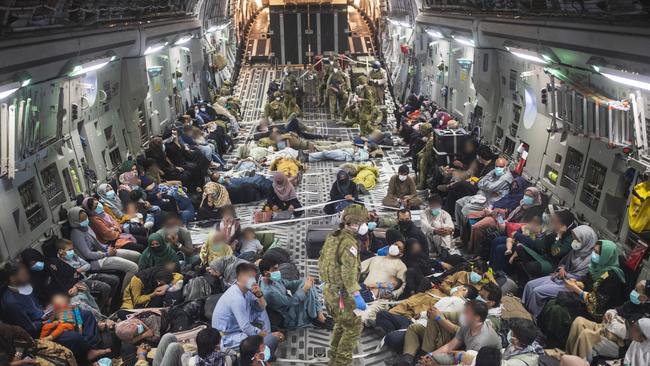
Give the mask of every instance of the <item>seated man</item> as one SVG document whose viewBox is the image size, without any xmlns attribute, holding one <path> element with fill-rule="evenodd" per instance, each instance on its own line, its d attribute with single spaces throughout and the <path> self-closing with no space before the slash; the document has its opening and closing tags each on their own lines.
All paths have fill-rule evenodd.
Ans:
<svg viewBox="0 0 650 366">
<path fill-rule="evenodd" d="M 382 203 L 385 206 L 401 208 L 412 208 L 417 209 L 422 204 L 422 200 L 417 195 L 416 184 L 412 177 L 409 176 L 409 167 L 406 165 L 401 165 L 398 169 L 398 174 L 393 176 L 390 180 L 387 194 Z"/>
<path fill-rule="evenodd" d="M 465 217 L 469 211 L 479 211 L 505 196 L 509 192 L 510 186 L 514 178 L 508 168 L 508 161 L 503 158 L 496 159 L 495 168 L 478 181 L 477 185 L 478 191 L 476 195 L 472 196 L 468 196 L 458 199 L 455 207 L 456 223 L 460 225 L 464 222 Z"/>
<path fill-rule="evenodd" d="M 240 343 L 249 336 L 256 335 L 262 336 L 266 345 L 274 352 L 279 342 L 284 341 L 284 335 L 279 332 L 271 332 L 271 325 L 266 309 L 266 299 L 255 279 L 258 270 L 255 265 L 248 263 L 242 263 L 237 266 L 236 271 L 237 280 L 221 297 L 215 306 L 212 319 L 212 327 L 223 334 L 221 345 L 222 349 L 237 349 Z"/>
<path fill-rule="evenodd" d="M 454 229 L 454 225 L 450 214 L 442 209 L 442 199 L 438 194 L 433 194 L 428 199 L 429 206 L 421 215 L 421 226 L 422 230 L 430 241 L 431 246 L 430 251 L 440 254 L 446 251 L 450 254 L 459 254 L 458 249 L 453 245 L 452 236 Z"/>
<path fill-rule="evenodd" d="M 466 303 L 462 315 L 465 320 L 453 339 L 423 358 L 431 358 L 438 365 L 455 365 L 459 363 L 467 364 L 467 359 L 464 363 L 462 357 L 466 351 L 474 351 L 478 352 L 482 347 L 491 347 L 497 349 L 501 349 L 501 340 L 499 336 L 490 325 L 486 324 L 486 320 L 488 315 L 488 308 L 487 304 L 476 300 L 472 300 Z"/>
<path fill-rule="evenodd" d="M 424 234 L 420 228 L 419 228 L 413 223 L 411 215 L 411 211 L 407 209 L 400 209 L 397 214 L 398 221 L 396 226 L 392 228 L 401 233 L 404 237 L 407 240 L 412 238 L 415 239 L 424 246 L 427 247 L 429 246 L 427 238 Z"/>
<path fill-rule="evenodd" d="M 313 286 L 314 282 L 313 278 L 309 276 L 304 279 L 295 280 L 295 281 L 284 280 L 279 269 L 279 263 L 271 258 L 263 258 L 259 263 L 259 268 L 262 275 L 262 281 L 260 287 L 268 304 L 268 307 L 282 315 L 283 321 L 282 326 L 287 329 L 291 330 L 307 326 L 311 324 L 321 327 L 328 327 L 327 319 L 323 313 L 323 302 L 321 297 Z"/>
<path fill-rule="evenodd" d="M 447 302 L 451 299 L 466 301 L 475 299 L 486 303 L 488 307 L 488 313 L 486 322 L 490 323 L 497 332 L 500 327 L 500 303 L 502 295 L 500 288 L 496 284 L 488 283 L 476 294 L 470 294 L 477 291 L 471 286 L 465 285 L 461 287 L 468 289 L 465 291 L 457 290 L 452 292 L 452 296 L 442 299 L 427 312 L 426 326 L 420 323 L 416 323 L 410 326 L 405 333 L 404 350 L 403 350 L 405 358 L 412 360 L 417 354 L 419 350 L 426 352 L 431 352 L 452 340 L 453 336 L 457 333 L 460 327 L 459 315 L 463 308 L 451 308 L 443 309 L 444 306 L 443 301 Z"/>
</svg>

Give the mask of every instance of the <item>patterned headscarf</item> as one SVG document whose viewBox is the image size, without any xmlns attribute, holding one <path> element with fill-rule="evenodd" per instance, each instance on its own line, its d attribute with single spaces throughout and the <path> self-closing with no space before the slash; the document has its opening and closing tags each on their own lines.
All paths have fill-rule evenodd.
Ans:
<svg viewBox="0 0 650 366">
<path fill-rule="evenodd" d="M 275 192 L 279 199 L 286 202 L 297 198 L 297 195 L 293 186 L 288 179 L 284 174 L 280 172 L 276 172 L 273 177 L 273 181 L 272 185 Z"/>
<path fill-rule="evenodd" d="M 100 202 L 105 205 L 109 207 L 113 213 L 117 218 L 121 218 L 124 214 L 122 210 L 122 205 L 121 201 L 115 192 L 115 196 L 111 199 L 107 196 L 107 192 L 113 188 L 110 185 L 106 183 L 98 185 L 97 192 L 100 198 Z"/>
<path fill-rule="evenodd" d="M 597 264 L 590 260 L 589 271 L 592 280 L 597 281 L 605 273 L 611 271 L 615 273 L 624 284 L 625 282 L 625 276 L 619 264 L 618 253 L 616 244 L 614 242 L 607 240 L 600 240 L 600 259 Z"/>
<path fill-rule="evenodd" d="M 206 199 L 210 203 L 216 208 L 220 208 L 231 204 L 229 194 L 226 188 L 222 185 L 218 183 L 214 182 L 209 182 L 204 185 L 203 190 L 203 196 L 201 204 L 202 206 Z"/>
</svg>

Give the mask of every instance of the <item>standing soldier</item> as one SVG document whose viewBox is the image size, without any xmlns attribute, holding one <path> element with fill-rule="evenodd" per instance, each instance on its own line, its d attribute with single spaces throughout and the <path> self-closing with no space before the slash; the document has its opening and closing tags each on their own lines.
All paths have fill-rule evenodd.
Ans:
<svg viewBox="0 0 650 366">
<path fill-rule="evenodd" d="M 359 292 L 360 288 L 359 284 L 360 264 L 359 250 L 357 234 L 365 235 L 368 231 L 368 212 L 366 208 L 360 205 L 352 204 L 343 211 L 341 224 L 342 228 L 328 235 L 321 252 L 319 263 L 320 280 L 325 283 L 324 290 L 324 297 L 328 313 L 333 317 L 334 325 L 330 348 L 329 366 L 349 366 L 352 361 L 352 354 L 362 329 L 361 319 L 354 314 L 355 309 L 365 310 L 367 306 Z"/>
<path fill-rule="evenodd" d="M 418 172 L 417 189 L 422 190 L 426 188 L 426 182 L 429 173 L 433 167 L 433 144 L 434 140 L 432 137 L 432 127 L 430 123 L 421 123 L 419 129 L 420 141 L 415 144 L 424 144 L 424 145 L 419 152 L 416 146 L 413 152 L 417 154 L 417 166 Z"/>
<path fill-rule="evenodd" d="M 358 85 L 356 89 L 356 95 L 358 96 L 359 104 L 359 121 L 360 131 L 362 135 L 367 135 L 373 130 L 371 119 L 373 114 L 373 110 L 376 104 L 376 96 L 373 88 L 368 85 L 367 77 L 362 75 L 357 78 Z"/>
<path fill-rule="evenodd" d="M 375 94 L 377 98 L 380 105 L 384 105 L 384 98 L 385 88 L 387 83 L 387 79 L 386 72 L 382 69 L 379 61 L 374 61 L 372 64 L 372 68 L 368 74 L 369 85 L 375 89 Z"/>
<path fill-rule="evenodd" d="M 325 106 L 326 102 L 327 90 L 327 82 L 332 71 L 333 65 L 335 61 L 334 57 L 330 56 L 329 58 L 323 58 L 322 62 L 320 75 L 319 96 L 319 106 Z"/>
<path fill-rule="evenodd" d="M 336 120 L 342 113 L 347 103 L 348 95 L 349 91 L 351 90 L 350 81 L 347 75 L 335 65 L 330 76 L 327 81 L 327 89 L 330 117 Z"/>
<path fill-rule="evenodd" d="M 288 115 L 286 105 L 282 102 L 282 98 L 280 92 L 276 91 L 273 96 L 274 96 L 274 100 L 266 103 L 264 110 L 264 117 L 265 117 L 272 121 L 278 121 L 286 119 L 287 115 Z"/>
<path fill-rule="evenodd" d="M 230 80 L 224 80 L 219 90 L 218 95 L 221 96 L 230 96 L 232 92 L 232 84 Z"/>
</svg>

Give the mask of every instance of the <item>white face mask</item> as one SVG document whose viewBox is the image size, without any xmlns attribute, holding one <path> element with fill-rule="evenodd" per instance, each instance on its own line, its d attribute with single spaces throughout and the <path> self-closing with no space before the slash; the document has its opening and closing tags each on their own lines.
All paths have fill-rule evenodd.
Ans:
<svg viewBox="0 0 650 366">
<path fill-rule="evenodd" d="M 399 180 L 403 182 L 404 181 L 408 178 L 408 175 L 399 175 Z"/>
<path fill-rule="evenodd" d="M 368 231 L 368 226 L 365 222 L 358 227 L 357 232 L 361 235 L 365 235 L 367 234 L 369 230 Z"/>
<path fill-rule="evenodd" d="M 394 256 L 398 256 L 400 253 L 399 247 L 396 245 L 391 245 L 389 248 L 389 255 Z"/>
<path fill-rule="evenodd" d="M 582 245 L 582 243 L 581 242 L 577 240 L 573 240 L 571 244 L 572 249 L 577 251 L 577 250 L 581 249 Z"/>
<path fill-rule="evenodd" d="M 27 296 L 32 294 L 33 290 L 32 286 L 29 284 L 21 286 L 15 287 L 14 287 L 18 292 L 19 294 L 23 295 L 27 295 Z"/>
<path fill-rule="evenodd" d="M 459 324 L 462 328 L 463 327 L 467 325 L 467 322 L 464 313 L 461 313 L 458 320 L 459 320 Z"/>
</svg>

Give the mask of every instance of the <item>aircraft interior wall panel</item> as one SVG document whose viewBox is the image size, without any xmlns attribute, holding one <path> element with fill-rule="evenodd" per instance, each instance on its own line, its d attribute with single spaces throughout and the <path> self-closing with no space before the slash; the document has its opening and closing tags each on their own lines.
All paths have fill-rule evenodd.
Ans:
<svg viewBox="0 0 650 366">
<path fill-rule="evenodd" d="M 456 115 L 461 116 L 462 121 L 465 121 L 467 116 L 466 103 L 475 100 L 476 92 L 472 85 L 472 69 L 474 62 L 474 52 L 473 48 L 467 47 L 453 47 L 450 62 L 450 77 L 449 81 L 450 95 L 449 105 L 448 109 Z"/>
<path fill-rule="evenodd" d="M 171 121 L 172 117 L 170 98 L 172 94 L 172 88 L 171 71 L 169 59 L 169 51 L 166 49 L 158 53 L 146 56 L 147 75 L 149 88 L 146 100 L 145 107 L 146 111 L 151 119 L 152 125 L 152 134 L 156 134 L 161 133 L 164 126 Z"/>
<path fill-rule="evenodd" d="M 493 143 L 495 136 L 499 102 L 502 88 L 499 82 L 499 76 L 497 71 L 499 66 L 499 61 L 497 52 L 493 50 L 480 50 L 477 55 L 472 77 L 473 85 L 476 91 L 477 101 L 477 105 L 482 107 L 483 111 L 481 130 L 481 135 Z"/>
<path fill-rule="evenodd" d="M 130 152 L 135 153 L 139 152 L 141 144 L 140 127 L 139 129 L 140 118 L 138 109 L 145 99 L 148 91 L 147 75 L 145 57 L 121 59 L 122 68 L 120 85 L 122 89 L 120 96 L 121 104 L 121 110 L 126 126 L 129 140 L 128 144 Z"/>
<path fill-rule="evenodd" d="M 570 207 L 574 207 L 574 202 L 578 193 L 578 185 L 583 175 L 590 144 L 591 140 L 571 135 L 564 135 L 561 133 L 554 133 L 549 136 L 545 155 L 543 156 L 539 179 L 540 183 L 561 200 L 563 205 Z M 531 154 L 531 158 L 536 157 Z"/>
</svg>

